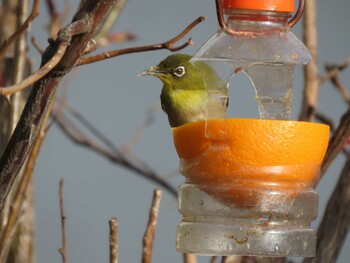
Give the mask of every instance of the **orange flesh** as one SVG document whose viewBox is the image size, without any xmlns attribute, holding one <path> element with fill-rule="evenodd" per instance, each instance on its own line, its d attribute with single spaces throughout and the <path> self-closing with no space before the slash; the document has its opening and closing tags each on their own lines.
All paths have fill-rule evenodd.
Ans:
<svg viewBox="0 0 350 263">
<path fill-rule="evenodd" d="M 202 186 L 205 191 L 225 203 L 246 203 L 248 197 L 255 200 L 250 190 L 256 188 L 286 189 L 312 187 L 318 179 L 320 165 L 327 149 L 329 136 L 329 126 L 321 124 L 303 122 L 253 119 L 229 119 L 225 120 L 210 120 L 186 124 L 173 129 L 174 144 L 182 164 L 182 173 L 189 181 Z M 216 194 L 211 191 L 208 185 L 223 186 L 226 190 Z M 234 192 L 230 191 L 230 185 L 239 185 L 242 190 L 239 194 L 236 187 Z"/>
</svg>

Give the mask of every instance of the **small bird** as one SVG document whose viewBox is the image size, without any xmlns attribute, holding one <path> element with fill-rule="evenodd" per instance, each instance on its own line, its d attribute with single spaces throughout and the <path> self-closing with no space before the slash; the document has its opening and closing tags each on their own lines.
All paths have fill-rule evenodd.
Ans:
<svg viewBox="0 0 350 263">
<path fill-rule="evenodd" d="M 213 68 L 203 62 L 198 61 L 194 62 L 190 62 L 191 56 L 183 54 L 173 54 L 164 59 L 156 66 L 143 71 L 140 75 L 153 75 L 160 79 L 164 84 L 160 95 L 162 109 L 167 114 L 170 126 L 175 127 L 192 122 L 215 118 L 224 118 L 226 115 L 226 110 L 228 105 L 227 86 L 227 82 L 223 81 L 217 74 Z"/>
</svg>

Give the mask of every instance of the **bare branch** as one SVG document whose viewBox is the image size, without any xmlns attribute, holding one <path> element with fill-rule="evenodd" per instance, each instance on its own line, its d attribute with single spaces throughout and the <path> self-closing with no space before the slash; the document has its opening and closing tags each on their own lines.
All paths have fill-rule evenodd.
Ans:
<svg viewBox="0 0 350 263">
<path fill-rule="evenodd" d="M 42 65 L 46 64 L 56 52 L 61 43 L 70 43 L 64 56 L 56 67 L 45 76 L 35 83 L 23 111 L 20 119 L 0 160 L 0 210 L 2 210 L 4 203 L 16 177 L 21 169 L 39 134 L 40 128 L 53 100 L 57 88 L 63 76 L 67 74 L 74 66 L 83 53 L 87 44 L 91 39 L 103 16 L 114 3 L 117 0 L 106 0 L 102 1 L 90 0 L 85 0 L 83 6 L 75 16 L 72 23 L 60 30 L 58 38 L 50 44 L 43 55 L 42 60 Z"/>
<path fill-rule="evenodd" d="M 347 159 L 340 176 L 339 180 L 327 205 L 324 217 L 319 227 L 317 238 L 317 249 L 316 256 L 313 258 L 304 259 L 304 263 L 329 263 L 336 262 L 350 227 L 350 159 Z"/>
<path fill-rule="evenodd" d="M 188 253 L 184 253 L 186 254 L 183 254 L 184 263 L 197 263 L 197 256 L 193 254 Z"/>
<path fill-rule="evenodd" d="M 101 38 L 97 41 L 96 41 L 98 46 L 105 48 L 107 48 L 109 44 L 116 43 L 123 43 L 123 42 L 135 40 L 137 38 L 136 35 L 133 34 L 129 32 L 117 32 L 115 33 L 111 33 Z"/>
<path fill-rule="evenodd" d="M 48 27 L 48 30 L 52 38 L 55 38 L 58 31 L 60 27 L 60 15 L 53 0 L 46 0 L 45 2 L 49 13 L 50 19 Z"/>
<path fill-rule="evenodd" d="M 146 118 L 143 123 L 136 128 L 136 131 L 134 135 L 126 142 L 124 144 L 122 147 L 122 151 L 125 153 L 130 153 L 132 148 L 140 139 L 146 128 L 152 124 L 154 120 L 154 117 L 155 111 L 159 109 L 160 111 L 160 106 L 157 102 L 157 104 L 149 108 L 146 113 Z"/>
<path fill-rule="evenodd" d="M 192 44 L 192 40 L 190 39 L 183 44 L 177 47 L 173 46 L 188 33 L 188 32 L 205 19 L 202 15 L 194 21 L 183 30 L 180 34 L 173 38 L 165 42 L 159 43 L 160 44 L 141 46 L 128 48 L 111 51 L 106 52 L 93 56 L 80 59 L 76 66 L 88 64 L 92 63 L 111 58 L 125 54 L 141 52 L 157 50 L 163 49 L 167 49 L 171 51 L 177 51 L 184 48 L 189 45 Z"/>
<path fill-rule="evenodd" d="M 57 15 L 58 13 L 56 9 L 55 2 L 54 4 L 53 0 L 46 0 L 45 2 L 50 16 L 51 18 Z"/>
<path fill-rule="evenodd" d="M 71 107 L 69 105 L 65 104 L 64 109 L 67 109 L 68 112 L 86 128 L 99 140 L 106 146 L 114 153 L 119 155 L 122 153 L 119 150 L 109 138 L 108 138 L 96 127 L 86 118 L 79 112 Z M 59 111 L 55 106 L 55 114 L 54 114 L 56 117 L 56 113 L 61 113 L 61 111 Z M 84 137 L 88 140 L 87 136 L 83 135 L 82 131 L 81 133 L 83 139 Z M 71 123 L 66 122 L 67 126 L 73 124 Z M 78 128 L 74 130 L 78 131 Z"/>
<path fill-rule="evenodd" d="M 75 143 L 81 146 L 84 146 L 93 151 L 105 157 L 111 161 L 126 168 L 140 176 L 149 180 L 161 186 L 170 193 L 173 197 L 177 198 L 177 190 L 164 180 L 158 175 L 149 167 L 144 163 L 139 160 L 137 163 L 131 160 L 120 151 L 113 143 L 94 127 L 89 123 L 86 125 L 93 134 L 108 146 L 109 150 L 103 147 L 92 140 L 87 136 L 66 117 L 65 117 L 63 113 L 54 108 L 53 111 L 53 115 L 57 123 L 63 132 Z M 85 118 L 84 120 L 85 124 L 87 121 Z"/>
<path fill-rule="evenodd" d="M 31 42 L 38 52 L 42 55 L 43 55 L 44 51 L 41 46 L 40 46 L 36 40 L 36 39 L 33 35 L 31 38 Z"/>
<path fill-rule="evenodd" d="M 143 239 L 142 263 L 151 263 L 151 259 L 153 250 L 153 245 L 155 236 L 157 221 L 158 216 L 159 212 L 160 202 L 162 194 L 161 190 L 158 189 L 154 191 L 153 199 L 151 207 L 149 214 L 149 219 L 145 233 Z"/>
<path fill-rule="evenodd" d="M 111 218 L 109 221 L 109 230 L 110 228 L 109 237 L 109 245 L 110 259 L 110 263 L 118 263 L 118 220 L 115 218 Z"/>
<path fill-rule="evenodd" d="M 57 1 L 50 0 L 46 0 L 45 2 L 47 7 L 50 19 L 49 23 L 47 26 L 47 28 L 52 38 L 56 38 L 57 34 L 57 33 L 62 26 L 65 20 L 68 16 L 70 14 L 71 8 L 71 1 L 67 0 L 64 1 L 64 5 L 65 7 L 63 11 L 59 12 L 57 9 L 56 3 Z"/>
<path fill-rule="evenodd" d="M 338 126 L 330 140 L 328 148 L 324 159 L 322 165 L 321 171 L 321 175 L 324 175 L 327 170 L 338 154 L 343 150 L 343 146 L 345 142 L 346 142 L 350 135 L 350 108 L 347 108 L 349 109 L 345 112 L 341 118 L 339 126 Z"/>
<path fill-rule="evenodd" d="M 127 1 L 128 0 L 118 0 L 116 4 L 112 7 L 109 13 L 105 17 L 104 21 L 102 22 L 100 27 L 94 36 L 94 39 L 99 43 L 101 39 L 106 37 L 117 20 Z"/>
<path fill-rule="evenodd" d="M 230 263 L 252 263 L 259 262 L 259 258 L 257 257 L 249 257 L 249 261 L 245 259 L 247 257 L 239 256 L 225 256 L 227 257 L 222 257 L 221 262 Z"/>
<path fill-rule="evenodd" d="M 300 120 L 305 121 L 313 121 L 315 112 L 317 108 L 317 104 L 319 87 L 318 69 L 317 62 L 317 37 L 316 14 L 316 0 L 307 0 L 305 4 L 303 23 L 304 21 L 304 28 L 303 33 L 305 45 L 307 46 L 311 53 L 312 57 L 311 61 L 305 66 L 304 70 L 305 82 L 303 96 L 302 108 L 299 117 Z"/>
<path fill-rule="evenodd" d="M 39 136 L 29 156 L 22 176 L 18 187 L 15 194 L 14 200 L 11 205 L 9 215 L 6 226 L 2 229 L 0 237 L 0 262 L 5 262 L 5 259 L 8 249 L 12 242 L 12 234 L 14 233 L 15 227 L 19 218 L 23 203 L 26 197 L 26 193 L 30 182 L 32 180 L 32 176 L 35 164 L 37 158 L 43 141 L 45 137 L 45 127 L 48 120 L 48 113 L 47 115 L 42 128 Z"/>
<path fill-rule="evenodd" d="M 48 62 L 37 71 L 19 83 L 11 86 L 5 87 L 0 87 L 0 95 L 6 96 L 10 96 L 15 93 L 24 89 L 30 86 L 34 83 L 42 78 L 50 72 L 60 61 L 64 55 L 69 44 L 69 43 L 65 42 L 61 42 L 58 47 L 56 52 Z"/>
<path fill-rule="evenodd" d="M 324 114 L 319 112 L 316 112 L 315 114 L 315 118 L 321 122 L 322 123 L 326 124 L 331 127 L 330 128 L 331 133 L 334 133 L 335 129 L 334 123 L 332 119 Z"/>
<path fill-rule="evenodd" d="M 350 105 L 350 97 L 348 92 L 344 85 L 341 82 L 339 78 L 338 74 L 331 77 L 330 80 L 333 84 L 333 85 L 336 89 L 341 95 L 346 104 Z M 337 70 L 339 73 L 342 69 L 343 70 L 348 66 L 348 62 L 350 65 L 350 58 L 346 61 L 344 63 L 339 65 L 335 65 L 327 64 L 325 67 L 327 71 L 328 72 L 332 72 L 333 70 Z"/>
<path fill-rule="evenodd" d="M 320 84 L 321 84 L 335 77 L 342 71 L 347 68 L 350 64 L 350 57 L 347 57 L 343 63 L 339 64 L 328 65 L 327 73 L 324 75 L 319 77 Z"/>
<path fill-rule="evenodd" d="M 61 227 L 62 242 L 62 246 L 59 250 L 60 255 L 61 254 L 62 259 L 62 263 L 67 263 L 67 254 L 66 235 L 66 229 L 65 224 L 66 216 L 64 211 L 63 198 L 63 193 L 64 181 L 62 178 L 59 183 L 59 205 L 60 209 Z"/>
<path fill-rule="evenodd" d="M 23 34 L 25 30 L 29 27 L 30 23 L 39 15 L 39 6 L 40 0 L 34 0 L 33 5 L 31 12 L 29 16 L 19 29 L 12 35 L 8 38 L 0 48 L 0 59 L 1 61 L 5 54 L 7 49 L 11 46 L 16 39 Z"/>
</svg>

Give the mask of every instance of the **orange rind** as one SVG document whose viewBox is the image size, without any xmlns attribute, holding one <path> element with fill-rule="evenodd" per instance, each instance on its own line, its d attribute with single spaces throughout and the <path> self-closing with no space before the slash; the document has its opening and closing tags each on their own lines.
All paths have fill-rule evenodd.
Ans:
<svg viewBox="0 0 350 263">
<path fill-rule="evenodd" d="M 238 0 L 224 0 L 223 3 L 224 8 L 240 9 L 253 10 L 271 11 L 286 12 L 294 12 L 294 0 L 250 0 L 246 1 Z"/>
</svg>

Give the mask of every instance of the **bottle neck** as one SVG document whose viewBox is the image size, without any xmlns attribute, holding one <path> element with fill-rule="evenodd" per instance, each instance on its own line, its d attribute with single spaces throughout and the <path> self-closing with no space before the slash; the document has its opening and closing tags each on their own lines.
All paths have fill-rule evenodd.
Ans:
<svg viewBox="0 0 350 263">
<path fill-rule="evenodd" d="M 263 11 L 256 11 L 239 9 L 224 9 L 224 13 L 227 17 L 227 24 L 229 28 L 235 31 L 263 32 L 268 31 L 285 30 L 289 29 L 288 23 L 288 19 L 291 17 L 291 13 L 285 12 Z"/>
</svg>

